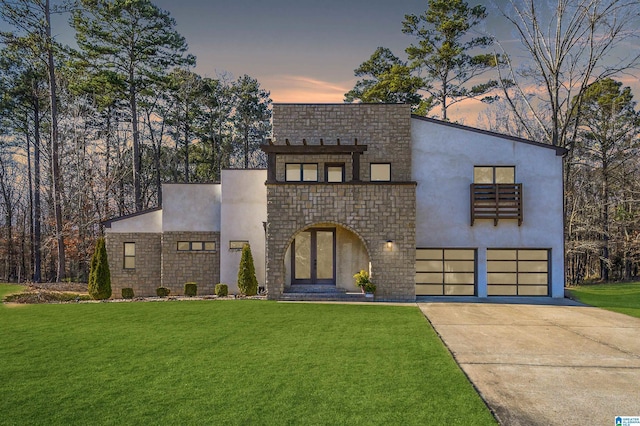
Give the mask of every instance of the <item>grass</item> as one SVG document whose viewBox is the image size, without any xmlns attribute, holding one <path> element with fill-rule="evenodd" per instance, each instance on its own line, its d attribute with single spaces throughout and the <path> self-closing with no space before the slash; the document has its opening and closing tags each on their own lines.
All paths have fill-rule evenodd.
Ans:
<svg viewBox="0 0 640 426">
<path fill-rule="evenodd" d="M 347 424 L 455 424 L 476 425 L 495 424 L 494 418 L 417 308 L 373 305 L 290 304 L 250 300 L 242 301 L 209 301 L 0 306 L 0 424 Z M 0 284 L 0 297 L 16 288 Z"/>
<path fill-rule="evenodd" d="M 590 305 L 640 318 L 640 281 L 633 283 L 619 283 L 579 286 L 570 289 L 571 295 L 581 302 Z"/>
</svg>

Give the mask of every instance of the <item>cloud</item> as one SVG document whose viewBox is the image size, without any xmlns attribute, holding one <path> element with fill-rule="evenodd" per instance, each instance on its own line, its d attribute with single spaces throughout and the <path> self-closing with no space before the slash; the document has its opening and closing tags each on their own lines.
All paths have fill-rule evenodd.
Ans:
<svg viewBox="0 0 640 426">
<path fill-rule="evenodd" d="M 277 75 L 271 78 L 264 78 L 262 86 L 270 90 L 272 100 L 276 103 L 342 103 L 345 93 L 353 87 L 353 82 L 333 82 L 321 80 L 306 76 L 288 75 Z"/>
</svg>

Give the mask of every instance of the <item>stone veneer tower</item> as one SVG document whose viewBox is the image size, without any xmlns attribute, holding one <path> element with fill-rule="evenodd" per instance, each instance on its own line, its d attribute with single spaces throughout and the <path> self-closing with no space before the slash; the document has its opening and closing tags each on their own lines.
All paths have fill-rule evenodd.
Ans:
<svg viewBox="0 0 640 426">
<path fill-rule="evenodd" d="M 291 283 L 287 282 L 286 254 L 298 233 L 315 226 L 337 225 L 355 234 L 365 247 L 369 257 L 372 281 L 377 285 L 376 298 L 380 300 L 415 300 L 415 255 L 416 183 L 411 180 L 411 114 L 409 105 L 395 104 L 275 104 L 273 108 L 273 140 L 261 148 L 268 156 L 266 246 L 266 285 L 269 299 L 278 299 Z M 286 164 L 317 165 L 317 178 L 312 181 L 287 179 Z M 326 166 L 338 165 L 343 168 L 342 182 L 327 182 Z M 371 165 L 382 165 L 382 169 L 389 170 L 388 179 L 371 180 Z"/>
</svg>

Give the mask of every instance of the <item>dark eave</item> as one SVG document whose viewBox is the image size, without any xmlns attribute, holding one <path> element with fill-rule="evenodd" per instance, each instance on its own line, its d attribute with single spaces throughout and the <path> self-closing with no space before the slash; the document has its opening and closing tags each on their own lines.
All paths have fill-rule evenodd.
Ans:
<svg viewBox="0 0 640 426">
<path fill-rule="evenodd" d="M 412 114 L 412 118 L 433 123 L 436 124 L 443 125 L 459 129 L 487 135 L 513 141 L 527 144 L 543 148 L 555 150 L 557 156 L 565 156 L 568 152 L 568 150 L 564 148 L 543 143 L 537 142 L 522 138 L 503 134 L 455 123 L 448 122 L 432 118 Z"/>
<path fill-rule="evenodd" d="M 117 217 L 107 220 L 101 222 L 102 225 L 106 228 L 110 228 L 112 223 L 118 221 L 123 220 L 142 215 L 153 212 L 158 211 L 162 209 L 161 207 L 155 207 L 157 208 L 153 208 L 134 213 Z"/>
<path fill-rule="evenodd" d="M 367 145 L 261 145 L 260 147 L 265 153 L 282 154 L 347 154 L 356 152 L 358 153 L 362 153 L 367 150 Z"/>
</svg>

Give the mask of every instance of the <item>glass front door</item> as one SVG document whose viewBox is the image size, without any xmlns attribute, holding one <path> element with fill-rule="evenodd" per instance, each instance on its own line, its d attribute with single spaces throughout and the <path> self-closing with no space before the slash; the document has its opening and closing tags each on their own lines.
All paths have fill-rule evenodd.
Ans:
<svg viewBox="0 0 640 426">
<path fill-rule="evenodd" d="M 335 285 L 335 229 L 318 228 L 301 232 L 296 236 L 292 244 L 292 257 L 291 261 L 292 269 L 292 284 L 330 284 Z"/>
</svg>

